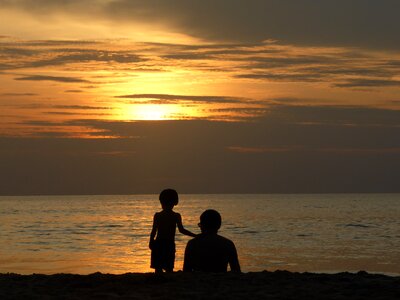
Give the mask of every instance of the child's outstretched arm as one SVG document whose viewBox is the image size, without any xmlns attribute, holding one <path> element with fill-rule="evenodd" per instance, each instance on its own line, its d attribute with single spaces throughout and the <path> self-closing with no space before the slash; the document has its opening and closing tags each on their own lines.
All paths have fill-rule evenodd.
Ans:
<svg viewBox="0 0 400 300">
<path fill-rule="evenodd" d="M 191 236 L 192 237 L 196 237 L 197 235 L 188 230 L 187 230 L 183 227 L 181 215 L 179 214 L 177 214 L 177 224 L 179 232 L 185 235 Z"/>
<path fill-rule="evenodd" d="M 157 218 L 157 214 L 155 214 L 153 218 L 153 223 L 152 230 L 150 235 L 149 248 L 152 249 L 153 247 L 154 240 L 157 232 L 158 226 Z"/>
</svg>

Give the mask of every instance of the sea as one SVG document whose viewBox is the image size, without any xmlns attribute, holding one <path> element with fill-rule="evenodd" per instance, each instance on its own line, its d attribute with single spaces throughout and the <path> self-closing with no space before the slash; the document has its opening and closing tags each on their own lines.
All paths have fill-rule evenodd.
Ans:
<svg viewBox="0 0 400 300">
<path fill-rule="evenodd" d="M 287 194 L 211 194 L 181 194 L 179 204 L 173 209 L 182 215 L 184 228 L 199 234 L 198 222 L 200 214 L 207 209 L 216 209 L 222 216 L 222 225 L 219 234 L 232 240 L 236 246 L 243 272 L 286 270 L 296 272 L 309 272 L 328 273 L 365 271 L 390 275 L 400 275 L 400 194 Z M 152 272 L 148 244 L 154 213 L 161 210 L 157 195 L 93 195 L 89 196 L 0 196 L 0 273 L 41 274 L 67 273 L 88 274 L 96 272 L 120 274 L 130 272 Z M 182 270 L 185 245 L 191 238 L 177 232 L 175 271 Z"/>
</svg>

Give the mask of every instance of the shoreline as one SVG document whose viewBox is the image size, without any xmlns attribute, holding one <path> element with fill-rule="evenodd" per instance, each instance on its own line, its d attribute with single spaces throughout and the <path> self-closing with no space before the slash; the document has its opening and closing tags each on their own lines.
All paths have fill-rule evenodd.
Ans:
<svg viewBox="0 0 400 300">
<path fill-rule="evenodd" d="M 156 275 L 152 273 L 129 273 L 117 275 L 111 274 L 94 273 L 89 275 L 65 274 L 44 275 L 40 274 L 22 275 L 12 273 L 0 274 L 0 299 L 12 299 L 389 299 L 400 299 L 400 276 L 390 276 L 378 274 L 372 274 L 362 271 L 355 273 L 344 272 L 335 274 L 317 273 L 299 273 L 286 271 L 237 273 L 186 273 L 180 271 L 170 274 Z"/>
</svg>

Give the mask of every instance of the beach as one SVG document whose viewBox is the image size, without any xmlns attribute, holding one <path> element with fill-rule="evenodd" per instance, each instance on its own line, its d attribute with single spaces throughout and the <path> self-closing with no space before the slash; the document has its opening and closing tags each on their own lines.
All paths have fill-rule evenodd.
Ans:
<svg viewBox="0 0 400 300">
<path fill-rule="evenodd" d="M 278 271 L 272 272 L 265 271 L 261 272 L 215 274 L 211 273 L 191 273 L 177 272 L 170 274 L 157 275 L 150 273 L 128 273 L 119 275 L 96 273 L 88 275 L 63 274 L 45 275 L 35 274 L 31 275 L 5 274 L 0 274 L 0 298 L 4 300 L 9 299 L 400 299 L 400 277 L 394 277 L 363 272 L 353 273 L 322 274 L 312 273 L 299 273 L 284 271 Z"/>
</svg>

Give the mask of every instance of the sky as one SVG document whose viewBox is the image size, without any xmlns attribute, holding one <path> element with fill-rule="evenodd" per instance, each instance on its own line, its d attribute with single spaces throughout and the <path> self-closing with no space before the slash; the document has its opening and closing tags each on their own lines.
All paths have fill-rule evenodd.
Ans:
<svg viewBox="0 0 400 300">
<path fill-rule="evenodd" d="M 181 193 L 295 193 L 400 192 L 400 22 L 400 2 L 396 0 L 139 0 L 0 0 L 0 195 L 89 194 L 114 194 L 157 193 L 165 187 L 175 188 Z"/>
</svg>

